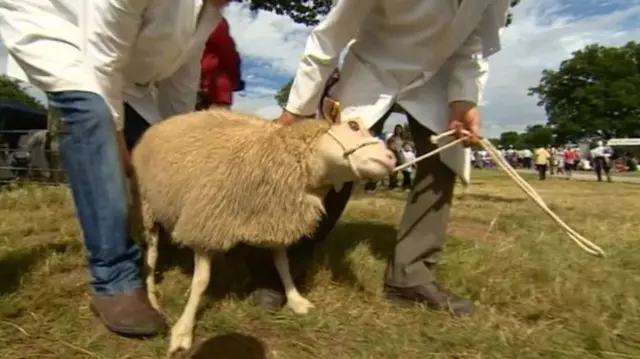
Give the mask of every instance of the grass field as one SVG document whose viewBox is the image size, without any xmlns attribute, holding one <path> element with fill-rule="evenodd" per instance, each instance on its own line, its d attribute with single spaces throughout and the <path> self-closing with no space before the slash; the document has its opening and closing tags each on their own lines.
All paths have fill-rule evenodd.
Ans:
<svg viewBox="0 0 640 359">
<path fill-rule="evenodd" d="M 477 309 L 472 316 L 459 319 L 420 308 L 410 309 L 392 307 L 381 295 L 381 274 L 393 247 L 395 228 L 401 214 L 405 192 L 358 195 L 350 204 L 343 219 L 319 254 L 307 295 L 316 305 L 316 310 L 307 316 L 297 316 L 288 311 L 270 312 L 255 308 L 244 297 L 247 281 L 242 253 L 231 253 L 214 266 L 210 290 L 196 328 L 196 340 L 204 341 L 193 354 L 193 358 L 237 359 L 282 358 L 291 359 L 322 358 L 341 359 L 376 358 L 640 358 L 640 259 L 638 227 L 640 185 L 557 180 L 531 181 L 555 211 L 571 225 L 607 250 L 608 258 L 598 259 L 579 250 L 506 176 L 494 171 L 476 173 L 468 194 L 457 193 L 449 230 L 450 239 L 437 274 L 451 289 L 474 299 Z M 145 341 L 125 339 L 107 333 L 88 310 L 89 295 L 83 248 L 66 189 L 27 187 L 0 192 L 0 358 L 26 359 L 133 358 L 164 358 L 168 344 L 167 336 Z M 171 251 L 172 259 L 161 266 L 160 299 L 171 323 L 176 320 L 186 301 L 185 294 L 190 282 L 190 263 L 176 260 L 178 251 Z M 161 261 L 170 255 L 161 251 Z"/>
</svg>

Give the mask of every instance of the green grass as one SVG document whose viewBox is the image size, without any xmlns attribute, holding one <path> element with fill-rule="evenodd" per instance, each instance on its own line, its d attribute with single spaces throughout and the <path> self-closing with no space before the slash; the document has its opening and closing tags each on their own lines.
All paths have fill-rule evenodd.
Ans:
<svg viewBox="0 0 640 359">
<path fill-rule="evenodd" d="M 195 358 L 351 359 L 370 358 L 640 358 L 640 261 L 637 218 L 640 211 L 640 185 L 557 180 L 530 181 L 556 212 L 571 225 L 604 248 L 609 257 L 600 260 L 581 251 L 507 177 L 495 171 L 475 172 L 473 185 L 465 195 L 458 191 L 449 229 L 450 236 L 437 275 L 453 291 L 473 298 L 477 310 L 470 317 L 458 319 L 422 308 L 397 308 L 386 302 L 381 293 L 382 272 L 393 248 L 395 228 L 401 215 L 406 193 L 381 191 L 375 195 L 359 195 L 352 200 L 342 220 L 317 256 L 307 295 L 317 308 L 307 316 L 297 316 L 289 311 L 269 312 L 252 306 L 245 297 L 248 287 L 245 252 L 235 250 L 214 264 L 211 283 L 194 338 L 205 343 L 194 353 Z M 107 332 L 90 314 L 85 257 L 67 190 L 62 188 L 24 187 L 0 192 L 0 358 L 60 358 L 64 359 L 89 358 L 164 358 L 169 343 L 166 336 L 146 341 L 120 338 Z M 183 310 L 190 281 L 191 257 L 188 251 L 161 251 L 160 300 L 172 324 Z"/>
</svg>

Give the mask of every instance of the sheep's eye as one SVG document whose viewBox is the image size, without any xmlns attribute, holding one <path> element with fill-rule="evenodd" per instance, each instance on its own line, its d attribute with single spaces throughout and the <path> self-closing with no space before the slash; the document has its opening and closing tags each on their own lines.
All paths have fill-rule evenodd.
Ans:
<svg viewBox="0 0 640 359">
<path fill-rule="evenodd" d="M 348 125 L 352 131 L 358 131 L 360 130 L 360 126 L 358 122 L 354 121 L 350 121 L 349 120 Z"/>
</svg>

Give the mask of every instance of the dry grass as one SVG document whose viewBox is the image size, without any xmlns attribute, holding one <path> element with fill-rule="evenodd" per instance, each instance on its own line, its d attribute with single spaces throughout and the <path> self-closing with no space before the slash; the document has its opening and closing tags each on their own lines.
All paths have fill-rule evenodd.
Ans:
<svg viewBox="0 0 640 359">
<path fill-rule="evenodd" d="M 243 253 L 231 253 L 215 266 L 210 292 L 196 330 L 197 339 L 207 339 L 195 358 L 289 358 L 294 359 L 317 358 L 640 358 L 640 256 L 637 249 L 640 186 L 557 180 L 532 183 L 562 217 L 605 249 L 609 256 L 605 259 L 594 258 L 578 250 L 539 209 L 504 176 L 494 171 L 477 174 L 469 194 L 457 196 L 450 227 L 451 234 L 438 276 L 453 290 L 471 297 L 476 303 L 476 311 L 470 318 L 454 319 L 447 314 L 420 309 L 399 309 L 388 304 L 381 295 L 381 278 L 385 262 L 393 247 L 394 229 L 402 210 L 404 193 L 380 193 L 374 196 L 361 195 L 352 201 L 341 223 L 318 255 L 308 297 L 317 304 L 316 312 L 301 318 L 287 311 L 275 313 L 252 307 L 243 296 L 248 288 Z M 168 344 L 166 336 L 147 341 L 120 338 L 107 333 L 89 312 L 84 253 L 66 189 L 33 187 L 8 190 L 0 192 L 0 358 L 119 358 L 163 358 Z M 165 250 L 161 286 L 161 300 L 172 322 L 177 318 L 184 305 L 189 280 L 190 254 L 173 251 L 169 261 Z"/>
</svg>

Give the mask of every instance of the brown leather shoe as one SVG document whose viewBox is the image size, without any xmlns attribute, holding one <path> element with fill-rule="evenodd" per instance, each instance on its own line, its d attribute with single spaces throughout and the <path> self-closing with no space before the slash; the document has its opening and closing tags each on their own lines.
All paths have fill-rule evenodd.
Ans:
<svg viewBox="0 0 640 359">
<path fill-rule="evenodd" d="M 384 287 L 384 291 L 388 299 L 398 304 L 405 306 L 411 306 L 417 303 L 422 304 L 434 310 L 448 310 L 455 315 L 462 315 L 469 314 L 472 310 L 472 303 L 470 300 L 463 298 L 451 293 L 436 283 L 436 281 L 422 286 L 403 288 L 394 287 L 386 285 Z"/>
<path fill-rule="evenodd" d="M 107 329 L 118 334 L 128 336 L 152 336 L 166 330 L 166 324 L 163 318 L 150 304 L 147 294 L 144 289 L 140 288 L 112 296 L 100 295 L 93 295 L 90 306 L 92 311 L 103 323 Z"/>
</svg>

